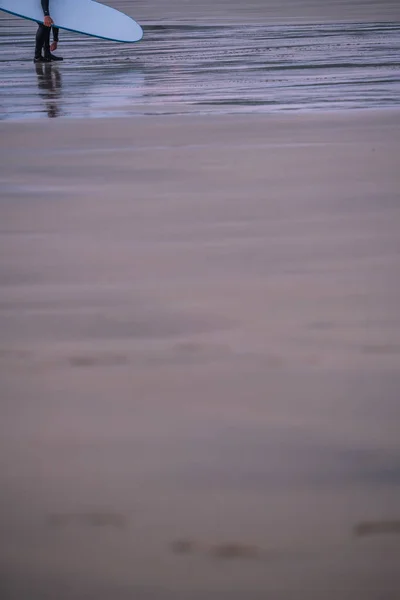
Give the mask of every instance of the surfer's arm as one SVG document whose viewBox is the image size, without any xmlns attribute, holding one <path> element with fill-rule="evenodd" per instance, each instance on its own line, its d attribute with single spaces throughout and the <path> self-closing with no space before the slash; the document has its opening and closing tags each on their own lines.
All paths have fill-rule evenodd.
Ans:
<svg viewBox="0 0 400 600">
<path fill-rule="evenodd" d="M 44 15 L 44 24 L 46 27 L 50 27 L 53 23 L 53 21 L 49 13 L 49 0 L 41 0 L 41 4 Z"/>
<path fill-rule="evenodd" d="M 58 46 L 59 36 L 59 28 L 53 26 L 52 29 L 53 37 L 53 41 L 50 47 L 50 51 L 52 52 L 56 50 Z"/>
<path fill-rule="evenodd" d="M 48 16 L 50 15 L 49 10 L 49 0 L 41 0 L 41 4 L 44 16 Z"/>
</svg>

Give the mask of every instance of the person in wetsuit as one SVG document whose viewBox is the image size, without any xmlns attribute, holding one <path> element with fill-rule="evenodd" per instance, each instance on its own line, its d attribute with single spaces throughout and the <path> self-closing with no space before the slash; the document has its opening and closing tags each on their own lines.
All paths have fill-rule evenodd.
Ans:
<svg viewBox="0 0 400 600">
<path fill-rule="evenodd" d="M 44 62 L 59 61 L 63 60 L 62 58 L 51 53 L 57 49 L 59 38 L 59 29 L 53 26 L 53 22 L 49 12 L 49 0 L 41 0 L 41 4 L 44 15 L 44 23 L 38 23 L 38 28 L 36 36 L 34 63 Z M 50 45 L 50 35 L 52 29 L 53 35 L 53 43 Z M 42 56 L 42 49 L 44 53 Z"/>
</svg>

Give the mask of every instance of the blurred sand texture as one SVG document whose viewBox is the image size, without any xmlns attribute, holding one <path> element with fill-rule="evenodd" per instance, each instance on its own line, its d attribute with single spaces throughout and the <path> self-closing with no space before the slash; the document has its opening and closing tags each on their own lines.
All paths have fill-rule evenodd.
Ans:
<svg viewBox="0 0 400 600">
<path fill-rule="evenodd" d="M 398 111 L 355 111 L 337 114 L 270 116 L 228 116 L 36 121 L 0 123 L 0 491 L 0 582 L 3 600 L 135 599 L 168 600 L 335 599 L 394 600 L 400 597 L 399 553 L 400 461 L 399 417 L 400 351 L 400 229 L 399 182 L 400 119 Z"/>
</svg>

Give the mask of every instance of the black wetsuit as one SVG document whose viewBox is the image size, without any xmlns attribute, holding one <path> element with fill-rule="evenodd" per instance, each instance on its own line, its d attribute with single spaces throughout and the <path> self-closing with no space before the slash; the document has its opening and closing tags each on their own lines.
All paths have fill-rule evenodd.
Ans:
<svg viewBox="0 0 400 600">
<path fill-rule="evenodd" d="M 53 34 L 53 38 L 56 43 L 59 39 L 59 29 L 55 27 L 50 28 L 41 23 L 38 23 L 38 28 L 36 36 L 35 55 L 35 60 L 39 60 L 42 55 L 42 49 L 44 49 L 44 58 L 48 60 L 50 59 L 50 33 L 52 28 Z M 42 9 L 45 16 L 49 16 L 49 0 L 41 0 Z"/>
</svg>

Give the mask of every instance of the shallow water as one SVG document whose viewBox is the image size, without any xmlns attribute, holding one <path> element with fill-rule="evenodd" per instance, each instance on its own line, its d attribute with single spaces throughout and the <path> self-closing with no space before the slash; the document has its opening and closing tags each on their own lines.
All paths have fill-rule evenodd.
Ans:
<svg viewBox="0 0 400 600">
<path fill-rule="evenodd" d="M 50 117 L 92 117 L 155 114 L 208 113 L 332 110 L 355 108 L 392 108 L 400 105 L 400 22 L 295 24 L 241 25 L 233 22 L 225 24 L 152 23 L 144 24 L 145 38 L 137 45 L 122 45 L 65 32 L 61 33 L 60 54 L 66 58 L 64 64 L 32 65 L 32 58 L 35 24 L 7 16 L 0 21 L 0 119 L 11 119 Z"/>
</svg>

